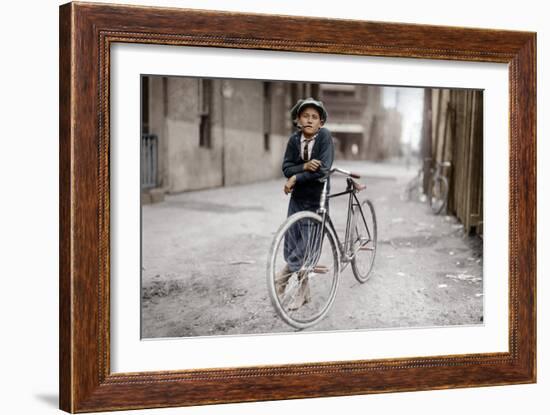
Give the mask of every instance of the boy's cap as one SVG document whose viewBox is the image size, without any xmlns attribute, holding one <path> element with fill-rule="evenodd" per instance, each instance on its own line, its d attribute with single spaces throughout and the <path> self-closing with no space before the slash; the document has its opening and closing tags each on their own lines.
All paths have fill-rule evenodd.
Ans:
<svg viewBox="0 0 550 415">
<path fill-rule="evenodd" d="M 304 99 L 300 99 L 291 110 L 291 117 L 293 121 L 297 119 L 300 113 L 304 107 L 309 106 L 314 106 L 319 110 L 322 123 L 326 122 L 328 115 L 323 103 L 311 97 Z"/>
</svg>

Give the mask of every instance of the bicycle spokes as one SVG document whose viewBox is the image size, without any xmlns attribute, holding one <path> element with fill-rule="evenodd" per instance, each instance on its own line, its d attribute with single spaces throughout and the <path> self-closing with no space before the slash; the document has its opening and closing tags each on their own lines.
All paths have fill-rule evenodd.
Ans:
<svg viewBox="0 0 550 415">
<path fill-rule="evenodd" d="M 289 217 L 276 236 L 273 249 L 268 276 L 268 283 L 272 284 L 270 278 L 275 280 L 272 291 L 272 300 L 279 315 L 289 324 L 298 328 L 304 328 L 320 320 L 326 313 L 333 300 L 336 291 L 339 269 L 337 248 L 333 237 L 324 224 L 320 216 L 311 212 L 300 212 Z M 288 270 L 287 274 L 279 270 Z"/>
<path fill-rule="evenodd" d="M 353 213 L 354 215 L 353 223 L 354 227 L 351 233 L 353 238 L 350 249 L 350 254 L 353 273 L 357 280 L 362 283 L 366 281 L 370 276 L 374 261 L 376 250 L 377 224 L 373 206 L 370 201 L 364 201 L 360 207 L 356 206 Z"/>
</svg>

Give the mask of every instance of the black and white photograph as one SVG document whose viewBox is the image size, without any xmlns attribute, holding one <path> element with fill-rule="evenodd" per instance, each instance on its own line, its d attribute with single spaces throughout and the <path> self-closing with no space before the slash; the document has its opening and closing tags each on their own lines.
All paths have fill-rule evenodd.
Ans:
<svg viewBox="0 0 550 415">
<path fill-rule="evenodd" d="M 450 88 L 189 77 L 142 74 L 141 87 L 141 338 L 148 339 L 325 331 L 470 326 L 484 323 L 483 241 L 483 90 Z"/>
</svg>

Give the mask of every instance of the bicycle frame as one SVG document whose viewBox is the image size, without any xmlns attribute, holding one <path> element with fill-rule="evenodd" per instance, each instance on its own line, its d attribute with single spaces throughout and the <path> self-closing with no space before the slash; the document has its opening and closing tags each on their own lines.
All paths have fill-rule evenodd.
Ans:
<svg viewBox="0 0 550 415">
<path fill-rule="evenodd" d="M 322 228 L 323 230 L 325 225 L 330 226 L 336 238 L 338 248 L 340 252 L 341 262 L 345 264 L 342 269 L 343 270 L 351 261 L 355 257 L 355 252 L 351 253 L 350 235 L 352 218 L 353 206 L 357 207 L 362 214 L 361 217 L 365 224 L 369 238 L 371 238 L 370 230 L 365 220 L 360 203 L 353 185 L 353 180 L 348 177 L 347 180 L 347 187 L 345 191 L 333 194 L 327 195 L 328 180 L 325 180 L 320 202 L 320 208 L 316 211 L 322 218 Z M 342 196 L 349 194 L 348 203 L 346 226 L 344 239 L 344 243 L 342 243 L 330 216 L 326 208 L 326 203 L 328 199 Z"/>
</svg>

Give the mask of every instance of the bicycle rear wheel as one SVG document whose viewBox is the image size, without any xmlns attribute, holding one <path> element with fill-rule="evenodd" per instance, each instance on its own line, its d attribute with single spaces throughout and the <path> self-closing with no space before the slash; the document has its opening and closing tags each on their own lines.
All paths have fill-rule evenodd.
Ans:
<svg viewBox="0 0 550 415">
<path fill-rule="evenodd" d="M 321 320 L 328 312 L 335 298 L 339 277 L 339 254 L 336 243 L 336 239 L 331 229 L 323 224 L 321 216 L 309 211 L 303 211 L 290 216 L 281 226 L 274 238 L 270 251 L 267 268 L 267 284 L 271 300 L 279 316 L 288 324 L 295 328 L 302 329 L 312 326 Z"/>
<path fill-rule="evenodd" d="M 431 209 L 434 214 L 439 214 L 443 211 L 446 206 L 447 202 L 448 190 L 448 182 L 445 176 L 437 176 L 433 181 L 431 186 L 431 190 L 430 205 Z"/>
<path fill-rule="evenodd" d="M 364 283 L 370 278 L 375 259 L 377 244 L 377 225 L 375 211 L 373 206 L 370 200 L 366 200 L 361 203 L 361 207 L 353 206 L 353 215 L 351 229 L 350 228 L 351 248 L 354 257 L 351 262 L 353 274 L 360 283 Z"/>
</svg>

